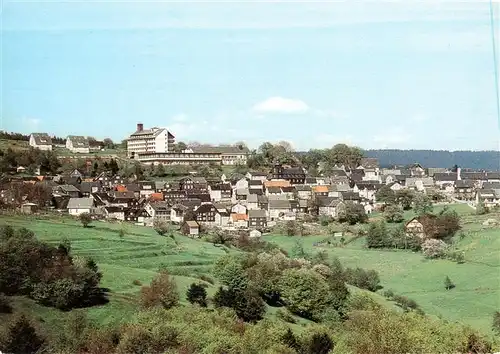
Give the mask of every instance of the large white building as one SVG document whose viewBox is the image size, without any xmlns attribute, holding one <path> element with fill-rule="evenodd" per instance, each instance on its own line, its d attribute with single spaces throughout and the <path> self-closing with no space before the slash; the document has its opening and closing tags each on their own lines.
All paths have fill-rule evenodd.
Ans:
<svg viewBox="0 0 500 354">
<path fill-rule="evenodd" d="M 29 145 L 35 148 L 46 151 L 52 151 L 52 141 L 50 137 L 47 133 L 31 133 L 29 141 Z"/>
<path fill-rule="evenodd" d="M 175 144 L 175 138 L 167 129 L 154 127 L 153 128 L 144 130 L 143 125 L 144 124 L 138 123 L 136 132 L 132 133 L 127 140 L 127 156 L 134 159 L 139 154 L 144 154 L 151 153 L 149 154 L 172 152 Z"/>
<path fill-rule="evenodd" d="M 89 143 L 88 138 L 87 138 L 83 136 L 68 136 L 66 140 L 66 148 L 72 152 L 75 153 L 81 153 L 88 154 L 90 151 Z"/>
</svg>

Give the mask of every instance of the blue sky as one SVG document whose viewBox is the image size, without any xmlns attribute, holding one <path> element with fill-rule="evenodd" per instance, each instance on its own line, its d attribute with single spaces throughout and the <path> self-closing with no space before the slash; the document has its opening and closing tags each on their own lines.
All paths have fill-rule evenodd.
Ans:
<svg viewBox="0 0 500 354">
<path fill-rule="evenodd" d="M 149 126 L 168 127 L 179 140 L 224 143 L 243 140 L 255 148 L 263 141 L 289 140 L 296 149 L 320 148 L 343 142 L 370 148 L 497 149 L 500 135 L 497 123 L 489 6 L 487 2 L 414 1 L 370 2 L 226 2 L 34 1 L 4 1 L 2 12 L 2 130 L 23 132 L 42 131 L 58 135 L 76 134 L 121 140 L 134 131 L 137 121 Z M 498 4 L 495 4 L 497 41 L 499 47 Z"/>
</svg>

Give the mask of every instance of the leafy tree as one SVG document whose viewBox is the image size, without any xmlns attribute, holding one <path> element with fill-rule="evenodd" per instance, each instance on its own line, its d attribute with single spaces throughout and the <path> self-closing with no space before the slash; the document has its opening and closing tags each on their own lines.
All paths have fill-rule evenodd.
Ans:
<svg viewBox="0 0 500 354">
<path fill-rule="evenodd" d="M 334 344 L 330 337 L 325 333 L 315 333 L 308 341 L 306 347 L 306 353 L 311 354 L 327 354 L 334 348 Z"/>
<path fill-rule="evenodd" d="M 171 229 L 169 223 L 165 220 L 159 218 L 155 218 L 153 221 L 153 227 L 156 232 L 160 235 L 162 236 L 168 233 L 169 233 L 170 229 Z"/>
<path fill-rule="evenodd" d="M 493 315 L 493 322 L 492 326 L 493 330 L 496 334 L 500 334 L 500 313 L 499 311 L 495 311 L 495 312 Z"/>
<path fill-rule="evenodd" d="M 448 276 L 446 276 L 444 282 L 445 289 L 448 290 L 455 288 L 455 285 Z"/>
<path fill-rule="evenodd" d="M 90 214 L 88 213 L 83 213 L 79 215 L 80 222 L 81 222 L 84 228 L 86 228 L 91 224 L 92 220 L 92 218 Z"/>
<path fill-rule="evenodd" d="M 489 213 L 489 209 L 484 203 L 484 201 L 480 200 L 478 204 L 477 202 L 476 209 L 476 214 L 479 215 L 483 215 Z"/>
<path fill-rule="evenodd" d="M 214 265 L 213 272 L 216 277 L 220 279 L 223 284 L 227 285 L 230 289 L 243 291 L 247 287 L 248 283 L 248 279 L 242 264 L 241 257 L 232 255 L 227 255 L 220 258 L 216 261 Z"/>
<path fill-rule="evenodd" d="M 360 163 L 363 156 L 362 150 L 357 147 L 350 147 L 345 144 L 336 144 L 328 153 L 329 160 L 332 164 L 343 165 L 347 167 L 352 169 L 358 167 Z"/>
<path fill-rule="evenodd" d="M 289 327 L 282 337 L 281 340 L 284 344 L 290 348 L 295 350 L 296 352 L 300 352 L 302 348 L 301 348 L 300 344 L 295 336 L 293 332 Z"/>
<path fill-rule="evenodd" d="M 387 227 L 385 222 L 381 221 L 382 222 L 378 222 L 370 223 L 367 232 L 366 240 L 368 248 L 381 248 L 388 247 L 389 243 L 388 232 Z"/>
<path fill-rule="evenodd" d="M 150 285 L 142 287 L 140 300 L 143 307 L 148 308 L 156 306 L 161 306 L 168 309 L 178 305 L 179 301 L 179 296 L 176 283 L 174 278 L 169 276 L 168 272 L 162 270 L 152 281 Z"/>
<path fill-rule="evenodd" d="M 387 222 L 392 223 L 398 223 L 403 221 L 404 220 L 403 211 L 402 207 L 398 205 L 387 205 L 384 210 L 384 217 Z"/>
<path fill-rule="evenodd" d="M 104 147 L 108 149 L 112 149 L 116 146 L 115 145 L 112 139 L 108 138 L 105 138 L 103 141 Z"/>
<path fill-rule="evenodd" d="M 424 255 L 429 258 L 438 258 L 444 256 L 445 253 L 447 248 L 447 244 L 444 241 L 436 239 L 426 239 L 422 244 L 421 248 Z"/>
<path fill-rule="evenodd" d="M 195 304 L 195 303 L 203 307 L 206 307 L 207 305 L 206 297 L 207 295 L 205 288 L 201 285 L 200 284 L 192 283 L 186 293 L 187 299 L 191 304 Z"/>
<path fill-rule="evenodd" d="M 6 337 L 2 344 L 1 351 L 14 354 L 27 354 L 36 353 L 42 346 L 45 340 L 37 334 L 36 330 L 30 322 L 24 315 L 20 315 L 13 320 L 8 328 Z"/>
<path fill-rule="evenodd" d="M 377 202 L 381 202 L 387 204 L 391 204 L 395 203 L 396 199 L 396 194 L 388 185 L 384 185 L 376 192 L 375 197 L 375 198 Z"/>
<path fill-rule="evenodd" d="M 294 244 L 291 254 L 293 258 L 304 258 L 304 259 L 308 258 L 308 255 L 304 249 L 302 240 L 301 239 L 297 239 Z"/>
<path fill-rule="evenodd" d="M 432 212 L 433 208 L 432 202 L 430 198 L 423 194 L 417 194 L 414 199 L 414 210 L 417 215 L 421 215 L 428 214 Z"/>
<path fill-rule="evenodd" d="M 397 191 L 395 195 L 397 203 L 402 206 L 404 210 L 408 210 L 411 209 L 412 204 L 415 197 L 415 195 L 413 191 L 406 189 L 402 189 L 398 191 Z"/>
<path fill-rule="evenodd" d="M 361 268 L 354 268 L 356 269 L 347 268 L 344 273 L 345 279 L 347 283 L 353 285 L 362 289 L 365 289 L 373 292 L 377 291 L 380 287 L 380 280 L 378 274 L 375 270 L 365 270 Z"/>
<path fill-rule="evenodd" d="M 284 272 L 279 284 L 281 296 L 287 307 L 291 312 L 306 318 L 319 318 L 322 312 L 335 303 L 334 297 L 330 287 L 326 280 L 320 275 L 313 270 L 303 269 L 287 269 Z"/>
<path fill-rule="evenodd" d="M 224 289 L 220 287 L 214 296 L 213 302 L 216 307 L 228 307 L 234 309 L 237 316 L 247 322 L 255 322 L 263 318 L 261 317 L 265 312 L 265 305 L 261 298 L 255 292 L 248 290 Z"/>
<path fill-rule="evenodd" d="M 118 172 L 120 168 L 119 168 L 118 164 L 115 159 L 111 159 L 108 166 L 109 166 L 109 169 L 113 175 L 116 175 Z"/>
<path fill-rule="evenodd" d="M 349 202 L 345 202 L 345 207 L 340 210 L 338 214 L 338 218 L 340 222 L 346 222 L 352 225 L 359 223 L 365 223 L 368 219 L 368 217 L 363 206 L 363 205 L 357 203 Z"/>
</svg>

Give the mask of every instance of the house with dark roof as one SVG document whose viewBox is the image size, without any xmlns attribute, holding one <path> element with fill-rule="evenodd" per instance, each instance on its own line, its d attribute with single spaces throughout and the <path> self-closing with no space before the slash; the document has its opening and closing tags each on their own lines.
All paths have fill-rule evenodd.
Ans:
<svg viewBox="0 0 500 354">
<path fill-rule="evenodd" d="M 322 196 L 324 197 L 319 197 L 315 200 L 318 206 L 318 214 L 321 215 L 329 216 L 334 218 L 338 217 L 339 205 L 341 206 L 345 204 L 338 198 L 330 197 L 326 197 Z"/>
<path fill-rule="evenodd" d="M 75 136 L 71 135 L 67 137 L 66 142 L 66 148 L 72 152 L 75 153 L 84 153 L 88 154 L 90 152 L 90 148 L 88 138 L 87 138 L 83 136 Z"/>
<path fill-rule="evenodd" d="M 359 165 L 358 169 L 363 169 L 364 171 L 364 175 L 363 179 L 366 180 L 379 180 L 380 176 L 380 172 L 379 163 L 377 158 L 362 158 Z"/>
<path fill-rule="evenodd" d="M 90 197 L 91 194 L 100 192 L 102 189 L 102 185 L 100 181 L 95 181 L 97 182 L 81 182 L 81 184 L 76 188 L 79 188 L 80 192 L 83 197 Z"/>
<path fill-rule="evenodd" d="M 248 213 L 248 227 L 251 229 L 262 229 L 267 227 L 267 215 L 265 210 L 260 209 L 257 209 L 253 210 L 249 210 Z"/>
<path fill-rule="evenodd" d="M 455 198 L 462 200 L 471 200 L 474 198 L 475 190 L 475 182 L 472 180 L 457 180 L 455 183 L 455 189 L 454 194 Z"/>
<path fill-rule="evenodd" d="M 222 227 L 227 225 L 229 221 L 229 213 L 226 211 L 220 211 L 214 204 L 210 203 L 206 203 L 198 207 L 195 212 L 196 217 L 196 221 L 200 224 L 204 224 L 210 226 L 220 226 Z"/>
<path fill-rule="evenodd" d="M 299 167 L 285 167 L 279 163 L 275 163 L 275 164 L 271 172 L 271 178 L 277 180 L 283 180 L 288 181 L 292 184 L 304 184 L 306 178 L 306 174 L 303 168 Z"/>
<path fill-rule="evenodd" d="M 450 183 L 453 187 L 454 186 L 456 181 L 457 181 L 458 177 L 457 173 L 453 172 L 446 172 L 442 173 L 434 173 L 434 176 L 433 176 L 435 184 L 441 188 L 445 185 L 449 185 Z"/>
<path fill-rule="evenodd" d="M 295 185 L 294 187 L 298 197 L 298 199 L 307 200 L 311 198 L 312 196 L 312 190 L 311 186 L 307 185 Z"/>
<path fill-rule="evenodd" d="M 35 148 L 45 151 L 52 151 L 52 140 L 50 136 L 46 133 L 32 133 L 30 136 L 29 141 L 29 145 Z"/>
<path fill-rule="evenodd" d="M 207 191 L 208 189 L 208 183 L 206 179 L 204 177 L 188 176 L 189 177 L 184 177 L 179 180 L 179 184 L 180 190 L 190 190 Z"/>
<path fill-rule="evenodd" d="M 258 202 L 258 195 L 256 194 L 249 194 L 247 198 L 247 206 L 248 210 L 255 210 L 259 209 Z"/>
<path fill-rule="evenodd" d="M 247 158 L 250 152 L 246 146 L 240 145 L 222 145 L 220 146 L 209 146 L 191 147 L 190 149 L 193 153 L 204 154 L 215 154 L 220 155 L 221 159 L 221 163 L 224 165 L 236 165 L 240 164 L 245 165 L 247 162 Z"/>
<path fill-rule="evenodd" d="M 80 190 L 76 187 L 73 185 L 67 184 L 65 185 L 59 185 L 55 187 L 53 187 L 52 192 L 54 196 L 67 196 L 72 198 L 76 198 L 80 197 Z"/>
</svg>

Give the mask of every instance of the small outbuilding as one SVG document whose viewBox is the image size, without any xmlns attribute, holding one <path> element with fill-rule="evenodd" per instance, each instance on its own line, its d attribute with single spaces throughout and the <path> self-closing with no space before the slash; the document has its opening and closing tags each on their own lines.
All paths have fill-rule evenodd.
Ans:
<svg viewBox="0 0 500 354">
<path fill-rule="evenodd" d="M 32 214 L 36 212 L 38 208 L 38 205 L 34 203 L 30 203 L 28 202 L 21 205 L 21 212 L 24 214 Z"/>
<path fill-rule="evenodd" d="M 198 236 L 200 231 L 200 227 L 198 223 L 196 221 L 192 220 L 191 221 L 187 221 L 181 226 L 181 230 L 183 234 L 193 237 Z"/>
<path fill-rule="evenodd" d="M 263 235 L 262 234 L 259 230 L 251 230 L 249 234 L 249 237 L 252 238 L 259 238 Z"/>
</svg>

